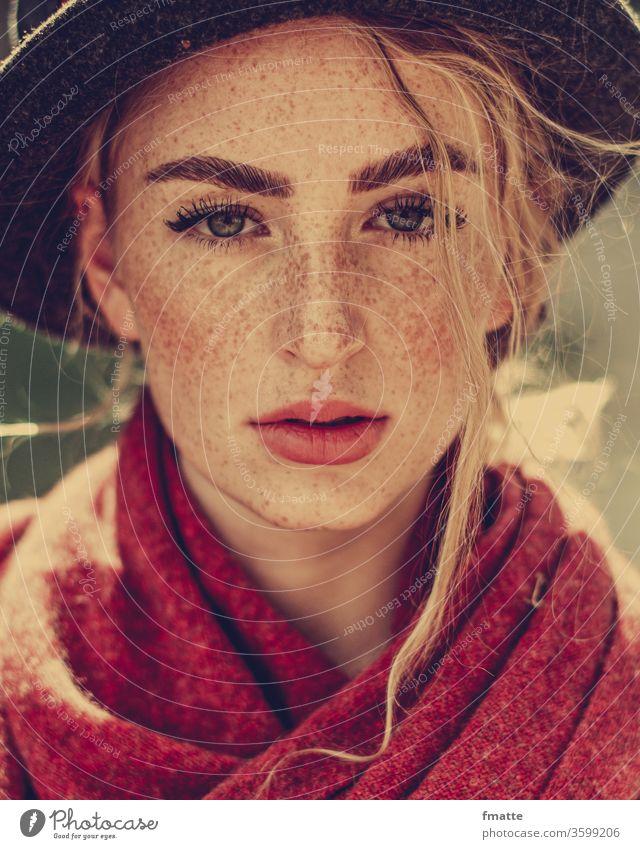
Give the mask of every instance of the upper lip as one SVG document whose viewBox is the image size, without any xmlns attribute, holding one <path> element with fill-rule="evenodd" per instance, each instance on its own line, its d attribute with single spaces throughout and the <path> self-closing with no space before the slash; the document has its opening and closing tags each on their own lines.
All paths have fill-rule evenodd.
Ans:
<svg viewBox="0 0 640 849">
<path fill-rule="evenodd" d="M 387 416 L 378 414 L 367 409 L 344 401 L 334 400 L 319 403 L 319 410 L 314 409 L 314 405 L 307 399 L 272 411 L 259 416 L 256 423 L 263 424 L 281 421 L 287 419 L 298 419 L 308 422 L 326 422 L 343 417 L 360 417 L 370 419 L 383 418 Z"/>
</svg>

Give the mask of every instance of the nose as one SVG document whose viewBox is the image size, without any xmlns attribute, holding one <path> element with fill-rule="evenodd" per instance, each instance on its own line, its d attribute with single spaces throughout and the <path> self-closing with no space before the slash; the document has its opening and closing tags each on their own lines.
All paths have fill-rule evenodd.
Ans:
<svg viewBox="0 0 640 849">
<path fill-rule="evenodd" d="M 343 301 L 329 297 L 321 299 L 313 299 L 292 307 L 289 335 L 281 348 L 286 358 L 297 357 L 312 369 L 324 369 L 332 367 L 347 360 L 364 347 L 363 327 L 356 328 L 356 323 L 349 304 Z"/>
<path fill-rule="evenodd" d="M 282 305 L 276 329 L 277 337 L 276 342 L 280 355 L 289 360 L 296 358 L 312 369 L 324 369 L 336 366 L 347 361 L 365 346 L 365 317 L 361 308 L 351 300 L 350 294 L 354 287 L 354 272 L 346 269 L 330 246 L 319 244 L 307 253 L 304 267 L 290 268 L 287 283 L 292 303 Z"/>
</svg>

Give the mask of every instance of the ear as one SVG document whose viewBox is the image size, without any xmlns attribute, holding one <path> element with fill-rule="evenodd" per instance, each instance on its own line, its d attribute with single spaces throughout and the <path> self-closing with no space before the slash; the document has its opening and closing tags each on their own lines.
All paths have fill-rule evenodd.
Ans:
<svg viewBox="0 0 640 849">
<path fill-rule="evenodd" d="M 101 190 L 92 183 L 84 186 L 78 185 L 72 186 L 71 192 L 76 208 L 76 216 L 81 221 L 78 236 L 79 258 L 89 290 L 102 315 L 106 318 L 111 329 L 116 336 L 125 336 L 129 342 L 137 342 L 140 338 L 135 321 L 133 307 L 126 291 L 114 269 L 114 259 Z"/>
</svg>

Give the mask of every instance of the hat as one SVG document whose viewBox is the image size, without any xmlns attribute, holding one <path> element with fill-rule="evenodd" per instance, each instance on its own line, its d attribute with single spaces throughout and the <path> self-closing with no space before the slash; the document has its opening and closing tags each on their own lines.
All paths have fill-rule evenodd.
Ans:
<svg viewBox="0 0 640 849">
<path fill-rule="evenodd" d="M 498 37 L 519 48 L 527 61 L 522 71 L 532 99 L 544 113 L 563 124 L 606 140 L 627 141 L 640 138 L 640 32 L 638 20 L 623 0 L 403 0 L 250 0 L 70 0 L 61 4 L 21 0 L 10 5 L 9 33 L 13 33 L 14 49 L 0 67 L 0 306 L 39 330 L 62 336 L 74 333 L 78 317 L 72 309 L 76 285 L 75 239 L 65 251 L 60 249 L 76 215 L 67 195 L 76 171 L 83 129 L 115 98 L 159 70 L 214 43 L 265 25 L 325 15 L 349 15 L 365 22 L 371 12 L 383 13 L 388 21 L 415 28 L 435 22 L 461 24 Z M 599 206 L 630 171 L 631 158 L 617 155 L 606 184 L 599 187 L 596 199 Z M 568 213 L 561 236 L 569 236 L 579 227 L 581 215 Z M 49 16 L 32 29 L 42 13 Z M 575 170 L 586 165 L 568 163 Z"/>
</svg>

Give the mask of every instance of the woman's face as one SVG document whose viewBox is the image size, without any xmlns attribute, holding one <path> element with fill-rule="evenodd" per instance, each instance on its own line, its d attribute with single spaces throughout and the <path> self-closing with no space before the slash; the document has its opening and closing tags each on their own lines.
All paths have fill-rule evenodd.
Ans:
<svg viewBox="0 0 640 849">
<path fill-rule="evenodd" d="M 466 403 L 473 403 L 463 364 L 465 353 L 454 344 L 449 287 L 430 238 L 429 178 L 422 175 L 414 147 L 429 142 L 389 85 L 379 59 L 366 58 L 364 49 L 345 32 L 313 32 L 309 23 L 271 28 L 165 71 L 166 88 L 156 90 L 152 110 L 130 128 L 117 161 L 133 163 L 117 183 L 116 223 L 110 239 L 114 269 L 110 285 L 122 288 L 130 302 L 146 363 L 147 379 L 160 419 L 177 446 L 184 471 L 219 490 L 232 506 L 246 508 L 274 525 L 289 528 L 356 528 L 379 517 L 415 485 L 422 483 L 458 430 Z M 492 275 L 477 223 L 481 192 L 470 169 L 454 172 L 455 205 L 461 209 L 459 243 L 475 272 L 468 280 L 478 322 L 467 331 L 482 336 L 508 319 L 507 306 L 471 290 L 480 279 L 490 292 Z M 400 62 L 402 77 L 446 143 L 471 158 L 476 117 L 457 105 L 443 80 L 416 64 Z M 405 174 L 372 171 L 393 152 Z M 324 419 L 363 415 L 349 424 L 322 424 Z M 413 145 L 411 156 L 397 155 Z"/>
</svg>

